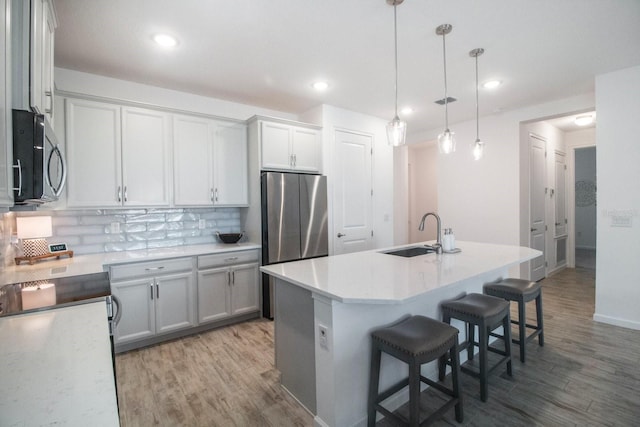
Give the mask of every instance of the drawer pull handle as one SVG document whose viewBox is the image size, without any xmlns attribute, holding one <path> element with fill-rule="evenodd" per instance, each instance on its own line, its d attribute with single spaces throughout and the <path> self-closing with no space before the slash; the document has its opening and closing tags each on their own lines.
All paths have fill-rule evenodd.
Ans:
<svg viewBox="0 0 640 427">
<path fill-rule="evenodd" d="M 145 268 L 145 271 L 154 271 L 161 270 L 165 268 L 164 266 L 161 266 L 157 267 L 153 267 Z"/>
<path fill-rule="evenodd" d="M 238 259 L 237 255 L 236 257 L 233 257 L 225 258 L 225 261 L 233 261 L 238 260 Z"/>
</svg>

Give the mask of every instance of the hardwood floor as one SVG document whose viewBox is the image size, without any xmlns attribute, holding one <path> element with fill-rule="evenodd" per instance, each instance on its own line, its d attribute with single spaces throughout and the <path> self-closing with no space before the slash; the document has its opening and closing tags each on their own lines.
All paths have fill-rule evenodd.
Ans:
<svg viewBox="0 0 640 427">
<path fill-rule="evenodd" d="M 527 364 L 520 363 L 514 345 L 513 379 L 499 369 L 490 376 L 488 402 L 480 402 L 478 381 L 466 375 L 461 376 L 464 399 L 465 426 L 578 426 L 637 426 L 640 416 L 640 332 L 593 322 L 595 270 L 578 268 L 565 270 L 542 281 L 545 328 L 545 347 L 539 347 L 536 341 L 528 343 Z M 313 419 L 279 385 L 279 375 L 273 366 L 273 325 L 270 321 L 257 320 L 116 356 L 121 426 L 313 426 Z M 440 404 L 441 398 L 426 390 L 421 403 L 426 411 Z M 458 425 L 451 410 L 435 425 Z M 529 317 L 534 320 L 534 307 L 531 302 L 527 308 Z M 390 425 L 382 419 L 378 426 Z"/>
</svg>

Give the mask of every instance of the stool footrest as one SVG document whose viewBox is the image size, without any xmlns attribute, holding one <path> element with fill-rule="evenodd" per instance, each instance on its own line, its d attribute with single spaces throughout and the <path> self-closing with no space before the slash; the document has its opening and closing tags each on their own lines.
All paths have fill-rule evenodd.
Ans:
<svg viewBox="0 0 640 427">
<path fill-rule="evenodd" d="M 409 385 L 409 379 L 407 378 L 405 379 L 400 381 L 383 392 L 379 394 L 377 400 L 376 398 L 376 403 L 382 402 L 386 399 L 404 388 Z"/>
</svg>

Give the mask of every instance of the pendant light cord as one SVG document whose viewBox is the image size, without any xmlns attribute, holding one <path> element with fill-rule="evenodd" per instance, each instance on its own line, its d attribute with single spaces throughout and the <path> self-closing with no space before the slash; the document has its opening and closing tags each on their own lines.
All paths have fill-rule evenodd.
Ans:
<svg viewBox="0 0 640 427">
<path fill-rule="evenodd" d="M 478 91 L 479 93 L 478 84 L 478 54 L 476 54 L 475 57 L 476 88 L 476 140 L 479 140 L 479 98 Z"/>
<path fill-rule="evenodd" d="M 398 117 L 398 56 L 397 33 L 397 17 L 396 10 L 397 6 L 394 1 L 394 43 L 395 51 L 394 49 L 395 55 L 395 117 Z"/>
<path fill-rule="evenodd" d="M 443 32 L 442 36 L 443 38 L 443 56 L 444 62 L 443 60 L 444 77 L 445 99 L 444 98 L 445 110 L 445 130 L 449 130 L 448 123 L 448 103 L 447 86 L 447 82 L 446 59 L 446 47 L 445 38 L 446 34 Z"/>
</svg>

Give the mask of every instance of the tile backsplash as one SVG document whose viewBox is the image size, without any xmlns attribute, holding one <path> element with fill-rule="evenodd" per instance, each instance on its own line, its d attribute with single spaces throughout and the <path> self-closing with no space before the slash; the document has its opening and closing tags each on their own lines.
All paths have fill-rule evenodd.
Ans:
<svg viewBox="0 0 640 427">
<path fill-rule="evenodd" d="M 2 251 L 0 262 L 4 265 L 12 264 L 16 249 L 11 244 L 11 235 L 15 233 L 15 216 L 52 216 L 53 236 L 46 240 L 50 243 L 67 243 L 69 249 L 76 254 L 84 254 L 168 247 L 196 244 L 214 243 L 219 242 L 214 232 L 241 232 L 240 208 L 197 208 L 189 209 L 167 208 L 165 209 L 139 209 L 69 210 L 51 211 L 39 210 L 35 212 L 15 212 L 5 213 L 0 224 L 1 245 Z"/>
</svg>

